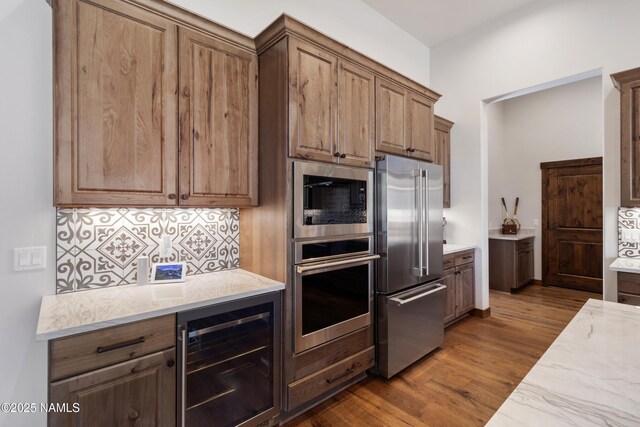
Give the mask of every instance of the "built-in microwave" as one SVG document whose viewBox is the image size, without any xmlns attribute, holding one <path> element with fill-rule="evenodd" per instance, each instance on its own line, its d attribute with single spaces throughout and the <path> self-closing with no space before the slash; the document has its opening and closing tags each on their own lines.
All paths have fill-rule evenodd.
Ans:
<svg viewBox="0 0 640 427">
<path fill-rule="evenodd" d="M 294 238 L 341 236 L 368 233 L 373 233 L 373 171 L 366 169 L 299 161 L 293 163 L 294 173 Z"/>
</svg>

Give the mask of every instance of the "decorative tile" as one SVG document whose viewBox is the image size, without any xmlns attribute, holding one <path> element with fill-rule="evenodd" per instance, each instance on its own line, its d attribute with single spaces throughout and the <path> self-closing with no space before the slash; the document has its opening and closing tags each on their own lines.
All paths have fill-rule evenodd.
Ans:
<svg viewBox="0 0 640 427">
<path fill-rule="evenodd" d="M 134 283 L 136 279 L 136 259 L 143 255 L 148 256 L 151 263 L 181 261 L 187 263 L 187 275 L 239 268 L 239 213 L 238 209 L 178 208 L 111 208 L 107 209 L 59 209 L 56 216 L 57 228 L 57 293 L 61 293 Z M 159 257 L 160 240 L 164 234 L 170 235 L 173 243 L 171 254 L 166 260 Z"/>
<path fill-rule="evenodd" d="M 624 208 L 620 207 L 618 213 L 618 233 L 619 257 L 630 258 L 640 258 L 640 243 L 636 242 L 622 242 L 622 230 L 627 229 L 633 229 L 635 230 L 640 229 L 640 209 L 634 208 Z"/>
</svg>

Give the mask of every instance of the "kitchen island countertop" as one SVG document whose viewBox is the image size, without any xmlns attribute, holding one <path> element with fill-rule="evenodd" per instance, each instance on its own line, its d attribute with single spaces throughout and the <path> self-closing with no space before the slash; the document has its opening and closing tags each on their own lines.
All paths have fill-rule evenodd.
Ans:
<svg viewBox="0 0 640 427">
<path fill-rule="evenodd" d="M 448 243 L 443 245 L 443 255 L 446 255 L 454 253 L 461 252 L 467 250 L 471 250 L 476 248 L 476 245 L 468 244 L 462 244 Z"/>
<path fill-rule="evenodd" d="M 127 285 L 55 295 L 46 295 L 42 299 L 36 335 L 37 340 L 48 340 L 164 315 L 284 289 L 284 284 L 241 269 L 223 271 L 189 276 L 184 283 L 175 283 L 140 285 Z"/>
<path fill-rule="evenodd" d="M 590 299 L 585 304 L 491 419 L 487 425 L 492 427 L 505 426 L 594 426 L 598 425 L 621 426 L 640 426 L 640 347 L 637 343 L 637 332 L 640 328 L 640 309 L 635 306 Z"/>
</svg>

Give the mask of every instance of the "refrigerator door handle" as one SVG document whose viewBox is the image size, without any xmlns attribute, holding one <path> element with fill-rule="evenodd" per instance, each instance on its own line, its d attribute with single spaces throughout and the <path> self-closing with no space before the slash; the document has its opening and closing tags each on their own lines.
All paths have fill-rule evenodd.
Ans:
<svg viewBox="0 0 640 427">
<path fill-rule="evenodd" d="M 422 298 L 440 291 L 447 288 L 446 286 L 438 283 L 435 288 L 431 288 L 427 291 L 423 293 L 416 295 L 406 299 L 403 299 L 399 297 L 392 298 L 389 300 L 397 304 L 396 305 L 400 306 Z"/>
<path fill-rule="evenodd" d="M 429 191 L 429 179 L 428 170 L 424 169 L 421 171 L 421 175 L 420 179 L 424 181 L 422 188 L 423 195 L 422 197 L 423 203 L 422 207 L 421 220 L 423 223 L 422 229 L 423 233 L 422 237 L 423 251 L 422 271 L 424 276 L 428 276 L 430 274 L 429 255 L 429 218 L 430 214 Z"/>
<path fill-rule="evenodd" d="M 417 205 L 416 210 L 416 214 L 418 218 L 417 224 L 418 226 L 418 240 L 417 244 L 418 252 L 418 265 L 415 271 L 415 275 L 419 277 L 423 276 L 424 266 L 424 256 L 423 252 L 424 248 L 424 232 L 423 209 L 424 203 L 423 178 L 422 180 L 423 172 L 422 168 L 414 172 L 417 179 L 416 193 L 417 197 L 416 203 Z"/>
</svg>

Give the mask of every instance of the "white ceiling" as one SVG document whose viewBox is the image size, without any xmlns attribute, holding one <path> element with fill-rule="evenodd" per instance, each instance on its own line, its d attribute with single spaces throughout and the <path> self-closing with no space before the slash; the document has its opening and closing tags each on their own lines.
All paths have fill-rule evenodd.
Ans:
<svg viewBox="0 0 640 427">
<path fill-rule="evenodd" d="M 517 9 L 536 0 L 391 0 L 363 0 L 368 5 L 428 46 L 431 47 L 479 27 L 483 24 Z"/>
</svg>

